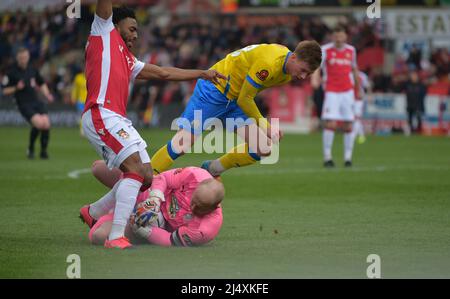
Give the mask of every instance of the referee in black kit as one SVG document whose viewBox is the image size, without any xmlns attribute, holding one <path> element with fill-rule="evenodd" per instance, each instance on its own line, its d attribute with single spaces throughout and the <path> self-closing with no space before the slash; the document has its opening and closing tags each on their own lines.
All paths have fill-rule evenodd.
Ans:
<svg viewBox="0 0 450 299">
<path fill-rule="evenodd" d="M 37 70 L 29 65 L 30 57 L 29 49 L 21 48 L 17 51 L 16 59 L 16 63 L 7 74 L 6 82 L 6 86 L 3 91 L 4 96 L 14 95 L 20 112 L 22 115 L 32 126 L 30 134 L 29 145 L 27 155 L 29 159 L 34 159 L 34 144 L 40 132 L 41 134 L 41 146 L 40 159 L 48 159 L 47 149 L 49 141 L 50 119 L 49 120 L 46 104 L 39 100 L 36 90 L 38 86 L 50 104 L 54 99 L 45 82 Z"/>
</svg>

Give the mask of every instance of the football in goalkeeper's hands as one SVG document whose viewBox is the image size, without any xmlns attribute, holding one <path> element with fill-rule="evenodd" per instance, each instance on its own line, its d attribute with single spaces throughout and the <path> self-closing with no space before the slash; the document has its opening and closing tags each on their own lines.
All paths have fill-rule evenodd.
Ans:
<svg viewBox="0 0 450 299">
<path fill-rule="evenodd" d="M 155 226 L 159 226 L 159 227 L 163 226 L 164 219 L 160 210 L 160 205 L 161 201 L 157 198 L 150 198 L 136 205 L 133 211 L 132 217 L 131 217 L 135 224 L 140 227 Z"/>
</svg>

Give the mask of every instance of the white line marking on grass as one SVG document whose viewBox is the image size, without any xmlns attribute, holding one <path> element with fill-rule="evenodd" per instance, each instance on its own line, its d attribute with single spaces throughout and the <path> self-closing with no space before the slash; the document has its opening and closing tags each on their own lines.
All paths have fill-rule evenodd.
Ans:
<svg viewBox="0 0 450 299">
<path fill-rule="evenodd" d="M 68 176 L 64 175 L 45 175 L 43 176 L 26 176 L 14 177 L 0 178 L 2 180 L 6 180 L 4 181 L 11 180 L 17 181 L 24 180 L 66 180 Z"/>
<path fill-rule="evenodd" d="M 91 169 L 89 168 L 83 168 L 85 169 L 80 169 L 74 170 L 72 171 L 67 174 L 68 177 L 74 179 L 78 179 L 80 175 L 90 173 L 91 171 Z"/>
</svg>

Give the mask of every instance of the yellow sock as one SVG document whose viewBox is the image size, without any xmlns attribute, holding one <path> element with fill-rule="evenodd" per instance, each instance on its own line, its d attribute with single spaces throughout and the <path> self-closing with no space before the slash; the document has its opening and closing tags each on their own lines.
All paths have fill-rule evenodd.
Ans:
<svg viewBox="0 0 450 299">
<path fill-rule="evenodd" d="M 232 149 L 227 153 L 219 158 L 220 163 L 221 163 L 225 170 L 236 167 L 242 167 L 254 164 L 261 159 L 258 155 L 249 152 L 248 145 L 244 143 L 237 146 Z"/>
<path fill-rule="evenodd" d="M 152 119 L 153 114 L 153 110 L 152 106 L 150 107 L 145 110 L 143 120 L 145 124 L 150 124 L 150 123 Z"/>
<path fill-rule="evenodd" d="M 169 143 L 161 148 L 155 153 L 151 159 L 151 162 L 154 174 L 159 174 L 164 171 L 170 169 L 175 160 L 180 155 L 178 155 L 171 150 L 171 146 L 169 141 Z"/>
</svg>

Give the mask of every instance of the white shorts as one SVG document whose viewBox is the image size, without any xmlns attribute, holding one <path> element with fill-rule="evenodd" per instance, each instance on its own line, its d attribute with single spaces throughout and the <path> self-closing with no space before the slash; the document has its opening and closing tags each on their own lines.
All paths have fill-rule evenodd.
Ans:
<svg viewBox="0 0 450 299">
<path fill-rule="evenodd" d="M 350 90 L 346 92 L 325 92 L 325 97 L 323 106 L 322 117 L 325 120 L 348 121 L 354 121 L 355 116 L 354 113 L 354 106 L 355 98 L 353 90 Z"/>
<path fill-rule="evenodd" d="M 354 110 L 355 118 L 357 118 L 361 119 L 363 115 L 364 102 L 361 100 L 356 100 L 354 104 Z"/>
<path fill-rule="evenodd" d="M 123 161 L 133 154 L 139 152 L 142 163 L 145 164 L 150 162 L 150 158 L 146 150 L 147 145 L 133 126 L 130 120 L 112 111 L 99 106 L 94 106 L 83 114 L 82 119 L 82 127 L 86 137 L 93 146 L 97 152 L 104 160 L 109 168 L 119 168 Z"/>
</svg>

